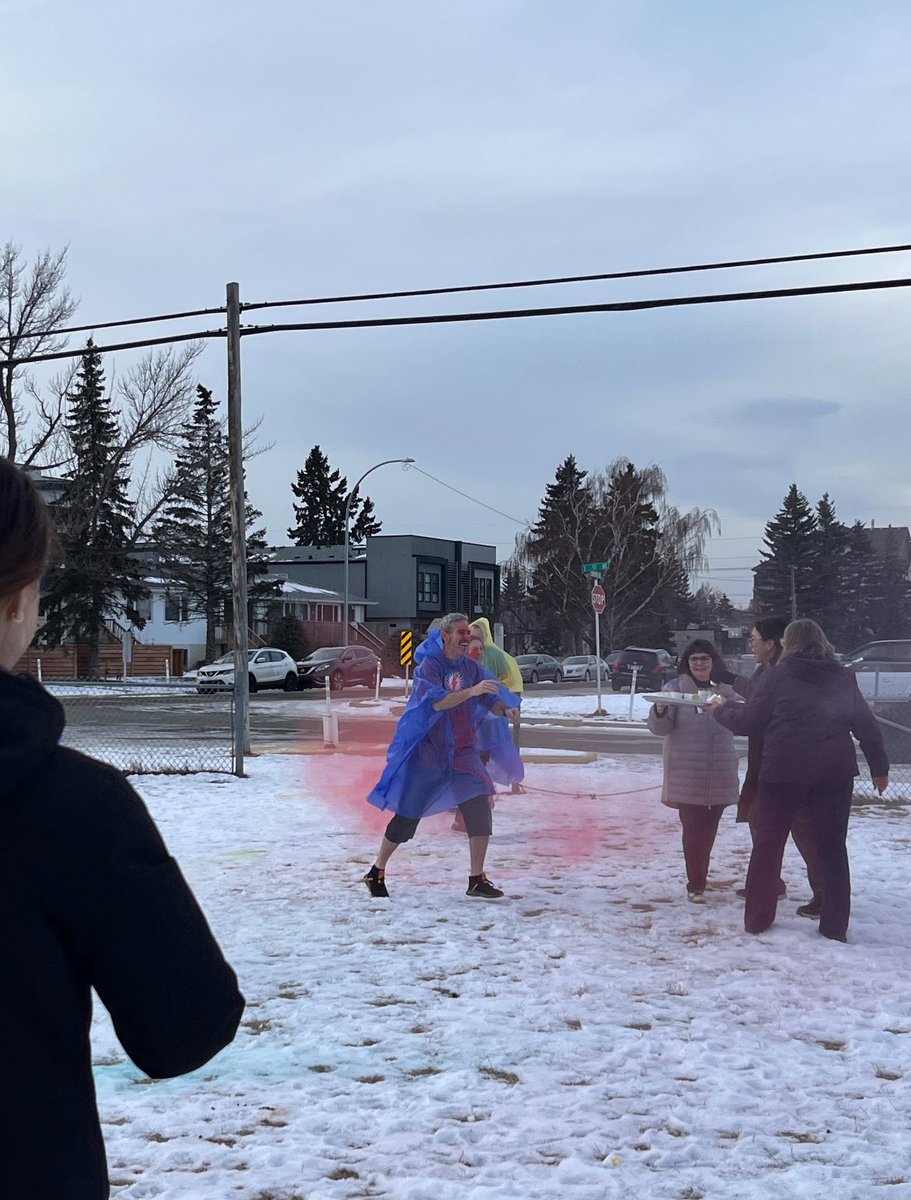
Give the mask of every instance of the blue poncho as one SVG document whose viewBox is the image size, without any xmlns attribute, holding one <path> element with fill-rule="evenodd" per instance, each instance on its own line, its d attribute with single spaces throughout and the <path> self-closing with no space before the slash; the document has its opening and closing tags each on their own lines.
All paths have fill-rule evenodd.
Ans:
<svg viewBox="0 0 911 1200">
<path fill-rule="evenodd" d="M 491 707 L 501 700 L 509 707 L 518 707 L 520 698 L 500 684 L 498 693 L 474 697 L 453 708 L 437 712 L 433 706 L 452 692 L 472 687 L 481 680 L 496 678 L 468 656 L 453 660 L 446 657 L 437 630 L 417 650 L 413 690 L 388 751 L 386 768 L 367 800 L 371 805 L 417 819 L 455 807 L 476 796 L 494 794 L 492 774 L 502 783 L 518 782 L 523 776 L 522 762 L 510 736 L 508 720 L 490 714 Z M 482 749 L 490 753 L 490 774 L 481 758 Z"/>
</svg>

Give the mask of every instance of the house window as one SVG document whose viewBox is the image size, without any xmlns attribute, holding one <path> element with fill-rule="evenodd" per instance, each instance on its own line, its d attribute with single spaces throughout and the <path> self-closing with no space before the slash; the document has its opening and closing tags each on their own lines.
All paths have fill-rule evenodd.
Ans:
<svg viewBox="0 0 911 1200">
<path fill-rule="evenodd" d="M 165 622 L 186 623 L 189 619 L 189 596 L 185 593 L 167 593 L 165 597 Z"/>
<path fill-rule="evenodd" d="M 440 572 L 432 570 L 418 570 L 418 584 L 417 593 L 418 603 L 436 606 L 440 606 Z"/>
<path fill-rule="evenodd" d="M 473 607 L 474 613 L 491 612 L 494 606 L 494 580 L 492 576 L 475 575 L 473 581 Z"/>
<path fill-rule="evenodd" d="M 152 602 L 151 595 L 147 597 L 137 600 L 134 607 L 137 615 L 140 620 L 147 621 L 151 620 L 152 612 Z"/>
</svg>

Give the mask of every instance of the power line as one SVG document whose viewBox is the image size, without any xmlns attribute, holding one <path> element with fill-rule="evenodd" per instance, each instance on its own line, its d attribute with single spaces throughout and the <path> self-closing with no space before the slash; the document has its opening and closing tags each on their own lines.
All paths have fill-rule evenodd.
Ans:
<svg viewBox="0 0 911 1200">
<path fill-rule="evenodd" d="M 330 296 L 292 300 L 271 301 L 241 304 L 241 311 L 260 310 L 270 308 L 356 302 L 373 300 L 454 294 L 578 283 L 662 276 L 764 265 L 770 265 L 911 251 L 911 244 L 854 249 L 703 263 L 679 266 L 630 270 L 492 283 Z"/>
<path fill-rule="evenodd" d="M 629 312 L 663 308 L 727 303 L 751 300 L 834 294 L 910 287 L 911 279 L 903 278 L 783 289 L 767 289 L 736 293 L 726 293 L 583 305 L 547 307 L 509 310 L 492 310 L 476 312 L 352 320 L 290 323 L 265 326 L 245 326 L 240 330 L 243 336 L 280 332 L 421 325 L 517 319 L 533 317 L 612 312 Z"/>
<path fill-rule="evenodd" d="M 181 342 L 226 337 L 226 329 L 202 331 L 185 334 L 174 334 L 156 338 L 104 345 L 96 345 L 95 350 L 101 353 L 171 344 Z M 5 368 L 27 364 L 83 357 L 85 353 L 85 346 L 75 350 L 71 349 L 38 355 L 7 359 L 0 358 L 0 366 Z"/>
<path fill-rule="evenodd" d="M 240 332 L 244 336 L 279 332 L 405 326 L 486 321 L 590 313 L 642 311 L 652 309 L 727 303 L 763 299 L 776 299 L 902 288 L 911 287 L 911 278 L 902 278 L 782 289 L 766 289 L 736 293 L 724 293 L 583 305 L 488 311 L 339 321 L 290 323 L 266 326 L 243 326 Z M 187 341 L 226 337 L 225 329 L 167 336 L 95 347 L 100 353 Z M 85 352 L 83 348 L 3 360 L 5 367 L 80 357 Z"/>
<path fill-rule="evenodd" d="M 410 469 L 418 472 L 444 487 L 458 494 L 523 527 L 527 527 L 529 522 L 521 520 L 504 513 L 497 509 L 458 489 L 453 486 L 446 483 L 417 466 L 412 464 Z"/>
<path fill-rule="evenodd" d="M 94 332 L 94 330 L 152 323 L 191 318 L 206 315 L 221 314 L 226 312 L 226 308 L 222 306 L 215 308 L 206 308 L 173 313 L 89 324 L 22 335 L 24 340 L 35 337 L 52 336 L 81 332 Z"/>
<path fill-rule="evenodd" d="M 773 256 L 656 268 L 637 269 L 570 276 L 550 277 L 491 283 L 354 294 L 240 304 L 241 312 L 277 307 L 288 307 L 465 293 L 547 286 L 562 284 L 664 276 L 753 266 L 782 264 L 906 252 L 911 250 L 911 243 L 842 250 Z M 147 316 L 30 332 L 16 336 L 23 340 L 174 320 L 224 313 L 227 307 L 220 306 Z M 43 361 L 37 357 L 30 361 Z M 25 360 L 15 360 L 14 365 Z"/>
</svg>

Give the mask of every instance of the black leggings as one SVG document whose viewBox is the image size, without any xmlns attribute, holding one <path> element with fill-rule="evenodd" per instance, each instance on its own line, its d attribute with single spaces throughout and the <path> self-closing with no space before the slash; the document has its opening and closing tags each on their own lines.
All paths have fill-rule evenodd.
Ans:
<svg viewBox="0 0 911 1200">
<path fill-rule="evenodd" d="M 462 815 L 468 837 L 489 837 L 492 832 L 492 813 L 489 797 L 485 795 L 479 795 L 459 805 L 458 809 Z M 385 830 L 385 837 L 388 841 L 398 844 L 404 843 L 414 837 L 420 818 L 409 818 L 396 813 Z"/>
</svg>

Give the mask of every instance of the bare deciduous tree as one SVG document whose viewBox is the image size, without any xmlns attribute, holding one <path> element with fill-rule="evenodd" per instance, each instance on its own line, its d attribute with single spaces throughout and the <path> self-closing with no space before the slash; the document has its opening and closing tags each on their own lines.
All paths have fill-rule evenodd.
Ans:
<svg viewBox="0 0 911 1200">
<path fill-rule="evenodd" d="M 66 249 L 55 253 L 45 249 L 30 267 L 24 259 L 21 248 L 8 241 L 0 250 L 0 406 L 2 410 L 2 439 L 0 449 L 9 458 L 28 465 L 47 452 L 61 426 L 63 415 L 62 399 L 67 389 L 52 388 L 53 399 L 47 400 L 37 396 L 33 380 L 25 367 L 14 365 L 16 359 L 59 350 L 67 341 L 59 333 L 75 312 L 77 304 L 65 286 Z M 20 391 L 28 391 L 37 402 L 39 421 L 35 435 L 29 444 L 25 444 L 23 436 L 29 417 L 21 401 Z"/>
</svg>

